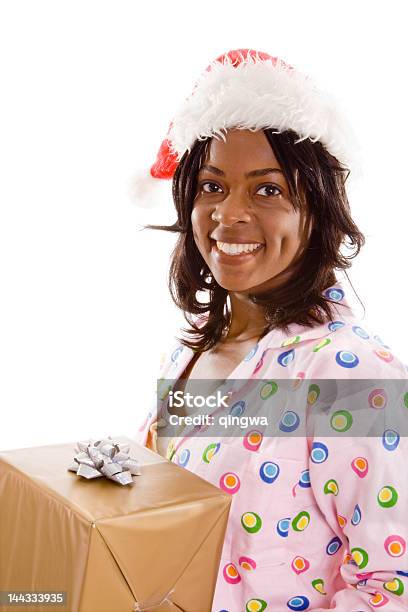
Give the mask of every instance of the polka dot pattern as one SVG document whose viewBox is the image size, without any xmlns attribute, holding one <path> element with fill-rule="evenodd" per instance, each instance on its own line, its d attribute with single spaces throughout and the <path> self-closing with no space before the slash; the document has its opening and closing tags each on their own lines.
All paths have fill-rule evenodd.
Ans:
<svg viewBox="0 0 408 612">
<path fill-rule="evenodd" d="M 341 605 L 351 612 L 380 608 L 393 612 L 398 601 L 401 609 L 408 609 L 408 526 L 406 518 L 408 503 L 408 440 L 397 431 L 396 420 L 386 418 L 395 408 L 396 396 L 385 379 L 408 379 L 408 368 L 394 354 L 389 346 L 349 309 L 343 284 L 337 283 L 322 293 L 336 304 L 333 320 L 314 327 L 291 325 L 288 331 L 274 329 L 249 350 L 230 379 L 260 379 L 255 398 L 263 408 L 276 415 L 272 436 L 259 425 L 252 425 L 236 437 L 211 437 L 210 427 L 204 434 L 173 439 L 169 445 L 169 460 L 205 479 L 230 497 L 231 504 L 216 584 L 212 612 L 330 609 L 342 580 L 351 580 L 341 595 Z M 184 371 L 192 352 L 186 347 L 177 346 L 169 352 L 161 372 L 160 405 L 162 410 L 174 381 Z M 339 397 L 327 407 L 324 432 L 313 419 L 326 406 L 327 392 L 326 382 L 340 379 L 368 380 L 364 391 L 349 397 Z M 226 411 L 233 417 L 251 415 L 251 402 L 236 392 L 233 384 L 234 393 Z M 358 436 L 359 414 L 382 424 L 378 436 Z M 155 404 L 150 408 L 140 432 L 144 443 L 157 413 Z M 398 396 L 400 414 L 408 416 L 408 389 Z M 311 421 L 305 422 L 305 414 L 310 415 Z M 308 426 L 308 437 L 301 429 Z M 299 397 L 305 410 L 300 411 Z"/>
</svg>

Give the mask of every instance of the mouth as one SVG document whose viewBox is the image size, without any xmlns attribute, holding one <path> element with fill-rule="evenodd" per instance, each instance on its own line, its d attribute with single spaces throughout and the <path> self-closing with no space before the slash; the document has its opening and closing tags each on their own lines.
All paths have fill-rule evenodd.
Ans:
<svg viewBox="0 0 408 612">
<path fill-rule="evenodd" d="M 211 248 L 211 252 L 214 257 L 219 264 L 233 265 L 237 265 L 246 263 L 254 260 L 265 248 L 265 244 L 259 243 L 258 246 L 251 251 L 237 252 L 226 252 L 219 248 L 219 243 L 210 237 Z"/>
</svg>

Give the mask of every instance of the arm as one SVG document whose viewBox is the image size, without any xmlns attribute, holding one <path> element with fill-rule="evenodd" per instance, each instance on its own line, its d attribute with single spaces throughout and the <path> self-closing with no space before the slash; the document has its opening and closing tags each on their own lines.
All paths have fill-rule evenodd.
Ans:
<svg viewBox="0 0 408 612">
<path fill-rule="evenodd" d="M 157 452 L 157 384 L 155 379 L 154 382 L 154 393 L 152 393 L 152 399 L 149 407 L 145 414 L 144 419 L 136 433 L 135 440 L 138 443 Z M 168 355 L 166 352 L 162 352 L 160 358 L 160 364 L 157 379 L 160 379 L 163 375 L 168 359 Z"/>
<path fill-rule="evenodd" d="M 383 440 L 382 436 L 364 437 L 320 436 L 315 433 L 311 440 L 311 453 L 309 457 L 309 469 L 311 484 L 317 503 L 327 522 L 343 543 L 343 561 L 339 569 L 345 585 L 332 598 L 330 608 L 313 608 L 309 612 L 322 612 L 335 609 L 339 612 L 362 612 L 383 608 L 392 612 L 404 612 L 408 608 L 408 438 L 401 436 L 397 445 Z M 313 448 L 323 443 L 328 450 L 327 458 L 323 461 L 314 461 Z M 397 401 L 404 402 L 404 393 Z"/>
</svg>

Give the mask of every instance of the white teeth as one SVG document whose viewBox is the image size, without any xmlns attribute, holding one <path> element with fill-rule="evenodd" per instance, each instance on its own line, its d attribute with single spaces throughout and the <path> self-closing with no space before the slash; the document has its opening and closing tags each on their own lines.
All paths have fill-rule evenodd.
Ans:
<svg viewBox="0 0 408 612">
<path fill-rule="evenodd" d="M 217 248 L 223 252 L 230 255 L 235 255 L 239 254 L 243 252 L 247 252 L 248 253 L 253 251 L 262 247 L 263 245 L 258 243 L 242 244 L 224 243 L 216 241 Z"/>
</svg>

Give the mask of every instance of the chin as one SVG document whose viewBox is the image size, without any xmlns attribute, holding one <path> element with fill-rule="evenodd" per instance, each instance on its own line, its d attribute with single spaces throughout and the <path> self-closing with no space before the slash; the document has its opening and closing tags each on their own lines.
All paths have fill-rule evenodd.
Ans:
<svg viewBox="0 0 408 612">
<path fill-rule="evenodd" d="M 261 279 L 256 281 L 251 281 L 248 277 L 240 279 L 236 278 L 215 277 L 215 279 L 219 285 L 229 292 L 242 292 L 256 294 L 262 293 L 278 286 L 285 282 L 285 276 L 282 271 L 281 271 L 265 279 Z"/>
<path fill-rule="evenodd" d="M 248 282 L 248 279 L 230 279 L 216 278 L 217 283 L 226 290 L 230 292 L 248 292 L 253 288 L 257 286 L 250 282 Z"/>
</svg>

